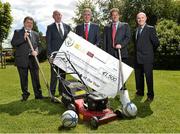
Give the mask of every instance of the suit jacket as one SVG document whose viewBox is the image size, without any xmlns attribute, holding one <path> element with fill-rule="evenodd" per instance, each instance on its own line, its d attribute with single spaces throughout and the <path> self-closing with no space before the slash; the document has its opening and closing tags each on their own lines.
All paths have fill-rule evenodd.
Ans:
<svg viewBox="0 0 180 134">
<path fill-rule="evenodd" d="M 46 35 L 47 46 L 48 56 L 50 56 L 52 52 L 57 51 L 59 50 L 67 36 L 67 35 L 71 29 L 70 26 L 64 23 L 63 22 L 64 31 L 64 35 L 60 34 L 58 31 L 57 26 L 56 28 L 56 23 L 54 23 L 50 24 L 47 28 Z"/>
<path fill-rule="evenodd" d="M 135 62 L 140 64 L 149 63 L 153 63 L 154 59 L 154 52 L 159 45 L 159 41 L 157 36 L 155 28 L 152 26 L 150 26 L 146 24 L 142 30 L 141 34 L 138 38 L 137 40 L 137 37 L 138 29 L 136 29 L 136 34 L 133 35 L 135 35 L 134 40 L 135 38 L 135 54 L 136 58 Z"/>
<path fill-rule="evenodd" d="M 23 27 L 22 29 L 16 30 L 14 32 L 13 39 L 12 37 L 11 43 L 12 45 L 15 49 L 15 65 L 17 65 L 19 67 L 28 67 L 29 61 L 29 55 L 31 54 L 31 50 L 29 46 L 28 41 L 24 39 L 24 35 L 25 31 Z M 37 51 L 38 50 L 39 42 L 39 36 L 37 32 L 33 31 L 31 31 L 31 34 L 30 39 L 34 49 L 35 50 Z M 36 65 L 37 66 L 36 62 L 34 60 L 34 62 Z"/>
<path fill-rule="evenodd" d="M 123 22 L 120 22 L 117 27 L 115 38 L 115 42 L 114 40 L 115 46 L 116 44 L 120 44 L 122 45 L 121 52 L 121 57 L 124 58 L 128 58 L 128 50 L 127 46 L 130 41 L 131 37 L 131 34 L 130 29 L 128 24 Z M 103 49 L 107 52 L 113 56 L 117 58 L 119 58 L 118 54 L 118 50 L 115 48 L 113 48 L 112 33 L 112 23 L 110 24 L 106 26 L 105 25 L 104 32 L 104 41 L 103 45 L 104 43 Z"/>
<path fill-rule="evenodd" d="M 99 46 L 100 38 L 99 30 L 99 26 L 98 25 L 94 23 L 90 23 L 90 25 L 88 35 L 88 41 L 95 45 Z M 79 25 L 77 25 L 75 31 L 76 29 L 76 34 L 84 38 L 85 40 L 85 36 L 84 23 Z"/>
</svg>

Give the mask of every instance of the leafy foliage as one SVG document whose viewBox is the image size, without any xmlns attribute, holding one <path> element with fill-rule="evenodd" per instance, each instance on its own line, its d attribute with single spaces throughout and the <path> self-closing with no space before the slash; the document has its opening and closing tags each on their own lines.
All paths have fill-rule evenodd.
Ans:
<svg viewBox="0 0 180 134">
<path fill-rule="evenodd" d="M 96 6 L 96 2 L 98 1 L 94 0 L 85 0 L 81 1 L 79 0 L 77 4 L 77 8 L 75 10 L 76 17 L 73 17 L 73 19 L 75 23 L 75 24 L 79 24 L 84 22 L 83 19 L 82 13 L 83 13 L 84 8 L 90 8 L 92 11 L 92 17 L 93 15 L 92 20 L 92 21 L 96 23 L 98 23 L 101 21 L 98 19 L 99 13 L 97 11 Z"/>
<path fill-rule="evenodd" d="M 0 59 L 1 63 L 1 68 L 3 63 L 2 56 L 2 44 L 3 40 L 7 38 L 10 28 L 12 21 L 12 17 L 10 13 L 11 9 L 10 11 L 10 5 L 9 3 L 5 3 L 3 4 L 0 0 L 0 55 L 1 61 Z"/>
<path fill-rule="evenodd" d="M 10 13 L 11 12 L 10 8 L 10 4 L 8 3 L 4 3 L 4 4 L 0 2 L 0 42 L 2 43 L 3 40 L 7 38 L 9 31 L 12 21 L 12 17 Z"/>
<path fill-rule="evenodd" d="M 169 68 L 173 68 L 171 67 L 173 66 L 177 68 L 180 68 L 180 64 L 179 60 L 180 54 L 180 26 L 175 22 L 171 20 L 168 20 L 164 19 L 159 22 L 157 26 L 157 31 L 160 42 L 160 45 L 158 49 L 158 57 L 157 59 L 159 64 L 166 63 L 166 64 L 162 65 L 167 67 Z"/>
</svg>

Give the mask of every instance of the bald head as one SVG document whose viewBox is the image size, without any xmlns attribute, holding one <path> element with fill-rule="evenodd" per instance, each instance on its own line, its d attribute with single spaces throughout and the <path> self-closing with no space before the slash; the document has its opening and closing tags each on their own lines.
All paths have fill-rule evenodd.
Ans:
<svg viewBox="0 0 180 134">
<path fill-rule="evenodd" d="M 138 12 L 136 19 L 139 26 L 144 26 L 146 23 L 147 18 L 145 13 L 144 12 L 140 12 L 139 14 Z"/>
<path fill-rule="evenodd" d="M 56 23 L 57 23 L 61 22 L 62 14 L 59 12 L 61 11 L 55 10 L 53 12 L 53 17 Z"/>
</svg>

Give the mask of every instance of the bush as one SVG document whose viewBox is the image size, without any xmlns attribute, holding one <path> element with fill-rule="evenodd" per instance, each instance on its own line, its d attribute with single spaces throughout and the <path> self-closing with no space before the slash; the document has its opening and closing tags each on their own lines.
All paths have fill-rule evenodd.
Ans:
<svg viewBox="0 0 180 134">
<path fill-rule="evenodd" d="M 162 68 L 169 69 L 180 69 L 180 61 L 178 58 L 180 55 L 180 26 L 175 22 L 171 20 L 168 20 L 164 19 L 159 22 L 157 26 L 157 33 L 160 41 L 160 45 L 157 50 L 155 62 L 155 66 L 157 67 L 157 66 Z"/>
</svg>

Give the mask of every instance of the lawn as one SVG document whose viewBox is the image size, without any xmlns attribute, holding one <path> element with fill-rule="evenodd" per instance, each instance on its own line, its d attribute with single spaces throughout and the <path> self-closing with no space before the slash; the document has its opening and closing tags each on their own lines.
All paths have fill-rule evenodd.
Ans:
<svg viewBox="0 0 180 134">
<path fill-rule="evenodd" d="M 75 128 L 69 129 L 58 129 L 61 124 L 60 119 L 60 115 L 66 110 L 62 104 L 51 103 L 49 99 L 39 100 L 35 100 L 34 97 L 31 83 L 29 78 L 29 89 L 31 94 L 29 99 L 25 102 L 20 102 L 21 93 L 18 73 L 16 67 L 12 65 L 8 65 L 6 69 L 0 69 L 0 133 L 25 133 L 23 132 L 32 133 L 56 133 L 60 132 L 71 133 L 133 133 L 180 133 L 180 71 L 154 70 L 154 76 L 155 98 L 153 102 L 151 103 L 144 102 L 146 98 L 146 95 L 142 98 L 135 96 L 135 86 L 134 75 L 133 72 L 127 83 L 131 100 L 137 105 L 138 109 L 138 113 L 136 118 L 130 119 L 126 118 L 113 121 L 107 124 L 99 126 L 98 130 L 92 130 L 88 124 L 89 123 L 79 123 Z M 46 78 L 49 80 L 49 76 L 50 72 L 48 63 L 44 61 L 41 66 L 45 73 Z M 120 105 L 117 99 L 110 100 L 110 104 L 113 107 L 117 107 Z M 44 83 L 41 78 L 41 83 L 44 96 L 47 96 L 47 90 Z"/>
</svg>

